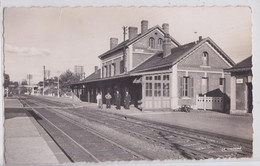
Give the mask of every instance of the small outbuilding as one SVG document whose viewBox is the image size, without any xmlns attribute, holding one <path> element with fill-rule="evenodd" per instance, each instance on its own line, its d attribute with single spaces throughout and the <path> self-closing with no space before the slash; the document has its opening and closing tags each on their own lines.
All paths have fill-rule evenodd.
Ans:
<svg viewBox="0 0 260 166">
<path fill-rule="evenodd" d="M 230 97 L 231 99 L 231 103 L 230 114 L 241 114 L 252 113 L 253 106 L 252 103 L 252 56 L 251 56 L 240 62 L 231 68 L 224 70 L 231 73 L 231 86 L 230 84 L 231 90 Z"/>
</svg>

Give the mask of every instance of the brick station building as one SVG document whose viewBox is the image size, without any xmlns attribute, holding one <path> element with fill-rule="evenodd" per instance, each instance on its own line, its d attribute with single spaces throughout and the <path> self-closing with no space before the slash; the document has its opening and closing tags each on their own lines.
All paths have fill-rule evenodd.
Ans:
<svg viewBox="0 0 260 166">
<path fill-rule="evenodd" d="M 82 101 L 91 102 L 96 102 L 96 95 L 99 90 L 102 94 L 103 99 L 105 103 L 104 97 L 108 90 L 113 94 L 117 88 L 123 95 L 127 89 L 132 97 L 132 104 L 141 109 L 175 109 L 184 105 L 189 105 L 193 108 L 199 108 L 197 102 L 199 99 L 198 97 L 211 91 L 217 90 L 229 97 L 230 95 L 230 73 L 223 70 L 233 67 L 234 63 L 224 51 L 209 37 L 205 38 L 200 37 L 197 41 L 181 45 L 169 33 L 169 25 L 166 23 L 161 26 L 155 26 L 148 29 L 148 21 L 144 20 L 141 23 L 141 33 L 138 33 L 138 27 L 129 27 L 128 32 L 129 37 L 126 41 L 119 43 L 117 38 L 110 38 L 110 50 L 99 56 L 102 66 L 99 70 L 96 65 L 94 72 L 82 81 L 72 84 L 71 87 L 73 91 Z M 202 102 L 215 101 L 213 100 L 203 99 Z M 229 109 L 228 102 L 224 107 Z"/>
</svg>

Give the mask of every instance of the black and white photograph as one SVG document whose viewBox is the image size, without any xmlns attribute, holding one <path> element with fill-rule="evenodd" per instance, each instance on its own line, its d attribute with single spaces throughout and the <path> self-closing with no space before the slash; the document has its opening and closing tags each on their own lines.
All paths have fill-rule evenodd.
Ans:
<svg viewBox="0 0 260 166">
<path fill-rule="evenodd" d="M 254 111 L 258 111 L 253 104 L 254 76 L 252 71 L 254 55 L 252 51 L 252 9 L 248 6 L 206 7 L 208 6 L 192 7 L 184 6 L 174 7 L 52 7 L 7 7 L 3 9 L 3 58 L 4 146 L 4 161 L 7 165 L 54 164 L 77 163 L 130 162 L 157 161 L 188 162 L 216 160 L 249 160 L 253 158 L 254 140 L 253 118 Z"/>
</svg>

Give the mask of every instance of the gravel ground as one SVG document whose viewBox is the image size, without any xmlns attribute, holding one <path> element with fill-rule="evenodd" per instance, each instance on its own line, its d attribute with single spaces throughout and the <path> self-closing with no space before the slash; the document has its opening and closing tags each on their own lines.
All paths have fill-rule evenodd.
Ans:
<svg viewBox="0 0 260 166">
<path fill-rule="evenodd" d="M 174 159 L 172 160 L 180 159 L 184 159 L 184 158 L 180 153 L 179 151 L 172 147 L 172 149 L 167 149 L 159 144 L 154 143 L 150 143 L 146 141 L 142 140 L 125 133 L 117 131 L 116 130 L 95 122 L 91 122 L 83 118 L 67 113 L 66 112 L 55 109 L 55 111 L 57 111 L 62 114 L 73 119 L 86 125 L 98 131 L 107 137 L 108 137 L 113 140 L 119 144 L 127 147 L 131 147 L 132 150 L 144 155 L 155 160 L 161 160 Z"/>
<path fill-rule="evenodd" d="M 174 125 L 180 126 L 193 129 L 215 133 L 234 137 L 249 140 L 253 140 L 253 129 L 252 125 L 253 121 L 253 117 L 252 114 L 244 115 L 243 116 L 239 115 L 233 115 L 216 112 L 210 111 L 194 111 L 189 113 L 179 112 L 175 112 L 167 111 L 169 112 L 155 111 L 145 111 L 141 112 L 135 108 L 131 108 L 130 110 L 126 110 L 122 109 L 118 111 L 119 110 L 111 109 L 103 109 L 100 111 L 105 111 L 107 112 L 131 116 L 143 119 Z M 78 106 L 90 108 L 97 109 L 97 107 L 95 103 L 82 102 L 78 101 L 74 101 L 69 98 L 59 98 L 44 96 L 38 96 L 50 100 L 56 101 L 75 104 L 73 105 Z"/>
</svg>

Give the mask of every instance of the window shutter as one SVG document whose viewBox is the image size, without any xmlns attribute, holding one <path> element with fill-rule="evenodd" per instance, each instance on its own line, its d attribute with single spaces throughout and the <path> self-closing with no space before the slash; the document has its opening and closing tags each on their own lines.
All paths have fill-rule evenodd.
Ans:
<svg viewBox="0 0 260 166">
<path fill-rule="evenodd" d="M 102 78 L 104 78 L 104 66 L 102 66 Z"/>
<path fill-rule="evenodd" d="M 120 62 L 120 73 L 123 73 L 124 69 L 124 61 L 122 59 Z"/>
<path fill-rule="evenodd" d="M 179 97 L 182 97 L 183 95 L 183 77 L 178 77 L 179 81 Z"/>
<path fill-rule="evenodd" d="M 189 79 L 189 97 L 193 97 L 194 95 L 194 80 L 191 76 Z"/>
<path fill-rule="evenodd" d="M 114 77 L 116 74 L 116 69 L 117 71 L 116 67 L 116 63 L 113 63 L 114 69 Z"/>
</svg>

